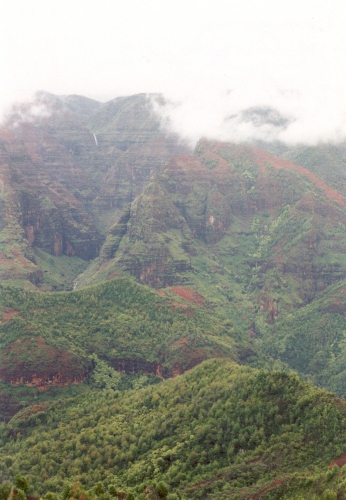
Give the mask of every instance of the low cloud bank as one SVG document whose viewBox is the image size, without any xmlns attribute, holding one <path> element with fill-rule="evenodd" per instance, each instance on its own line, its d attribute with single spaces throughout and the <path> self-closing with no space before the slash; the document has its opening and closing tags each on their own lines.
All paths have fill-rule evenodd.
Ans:
<svg viewBox="0 0 346 500">
<path fill-rule="evenodd" d="M 338 143 L 346 140 L 346 103 L 342 103 L 339 99 L 340 95 L 332 91 L 328 92 L 308 92 L 292 89 L 272 89 L 260 92 L 254 89 L 234 89 L 226 91 L 212 91 L 206 92 L 192 91 L 183 95 L 165 94 L 164 99 L 151 99 L 154 110 L 160 118 L 162 127 L 166 130 L 172 131 L 179 134 L 186 139 L 193 145 L 202 137 L 223 141 L 241 142 L 256 141 L 280 141 L 290 145 L 299 144 L 314 145 L 320 143 Z"/>
<path fill-rule="evenodd" d="M 45 118 L 51 115 L 52 111 L 46 98 L 47 93 L 40 91 L 33 94 L 23 94 L 13 100 L 11 105 L 8 104 L 9 101 L 0 102 L 0 126 L 7 128 L 16 128 L 23 123 L 31 123 L 41 118 Z"/>
<path fill-rule="evenodd" d="M 281 89 L 257 89 L 254 85 L 250 87 L 239 87 L 225 91 L 208 88 L 175 91 L 148 95 L 153 110 L 159 118 L 163 129 L 178 134 L 193 146 L 203 137 L 220 141 L 241 142 L 261 141 L 270 142 L 279 141 L 289 145 L 301 144 L 312 145 L 323 143 L 339 143 L 346 140 L 346 99 L 343 99 L 343 90 L 317 88 L 313 90 Z M 64 102 L 57 96 L 41 91 L 33 95 L 16 100 L 12 106 L 0 106 L 0 119 L 3 126 L 14 128 L 25 122 L 31 122 L 46 117 L 64 108 Z"/>
</svg>

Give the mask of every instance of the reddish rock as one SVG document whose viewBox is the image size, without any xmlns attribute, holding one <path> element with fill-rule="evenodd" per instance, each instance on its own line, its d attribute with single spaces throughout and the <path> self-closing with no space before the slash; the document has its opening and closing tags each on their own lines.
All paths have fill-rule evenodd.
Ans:
<svg viewBox="0 0 346 500">
<path fill-rule="evenodd" d="M 3 349 L 0 355 L 0 380 L 6 381 L 13 385 L 23 385 L 35 387 L 40 390 L 45 390 L 47 387 L 56 385 L 62 387 L 71 384 L 81 384 L 92 370 L 92 366 L 90 361 L 81 359 L 64 349 L 58 349 L 57 347 L 47 344 L 45 340 L 40 337 L 26 337 L 13 342 Z"/>
<path fill-rule="evenodd" d="M 194 291 L 190 289 L 185 287 L 174 286 L 169 288 L 171 290 L 177 295 L 183 298 L 183 299 L 196 305 L 203 306 L 205 299 L 201 295 Z"/>
</svg>

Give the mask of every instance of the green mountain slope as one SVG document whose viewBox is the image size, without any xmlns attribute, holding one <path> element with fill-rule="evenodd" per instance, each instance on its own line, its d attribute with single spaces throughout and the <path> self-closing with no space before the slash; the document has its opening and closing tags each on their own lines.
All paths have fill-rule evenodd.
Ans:
<svg viewBox="0 0 346 500">
<path fill-rule="evenodd" d="M 173 158 L 138 198 L 124 209 L 119 221 L 111 228 L 99 255 L 78 279 L 78 287 L 131 274 L 139 281 L 164 291 L 177 289 L 180 295 L 187 295 L 194 289 L 214 308 L 218 308 L 230 318 L 239 331 L 252 338 L 274 358 L 280 359 L 305 376 L 311 377 L 314 382 L 344 395 L 344 360 L 342 347 L 345 318 L 339 289 L 346 272 L 346 218 L 343 197 L 307 170 L 254 148 L 203 141 L 198 146 L 195 158 L 186 155 Z M 331 311 L 319 297 L 324 290 L 337 309 Z"/>
<path fill-rule="evenodd" d="M 308 171 L 256 149 L 232 145 L 209 143 L 205 141 L 197 149 L 198 158 L 183 156 L 173 158 L 162 173 L 158 175 L 141 196 L 125 209 L 118 223 L 111 228 L 99 257 L 79 279 L 79 286 L 102 281 L 117 271 L 125 271 L 135 276 L 141 282 L 157 288 L 175 285 L 191 286 L 208 299 L 219 300 L 230 309 L 233 305 L 263 309 L 271 322 L 281 312 L 299 307 L 311 301 L 319 291 L 345 277 L 346 269 L 344 231 L 346 220 L 343 197 Z"/>
<path fill-rule="evenodd" d="M 48 390 L 48 394 L 59 388 L 88 383 L 92 373 L 99 373 L 103 366 L 111 375 L 114 371 L 129 374 L 145 374 L 162 379 L 178 375 L 209 358 L 228 358 L 243 362 L 257 362 L 257 356 L 251 347 L 250 342 L 236 331 L 229 320 L 202 306 L 184 301 L 172 292 L 163 297 L 148 288 L 126 279 L 118 279 L 98 286 L 68 293 L 37 293 L 25 291 L 15 287 L 2 286 L 0 297 L 0 373 L 2 401 L 0 405 L 2 418 L 7 418 L 23 405 L 18 398 L 22 393 L 22 401 L 35 397 L 45 398 L 38 392 Z M 14 398 L 9 408 L 7 394 Z"/>
<path fill-rule="evenodd" d="M 346 310 L 345 281 L 342 281 L 330 287 L 323 292 L 310 304 L 289 314 L 280 317 L 274 325 L 258 325 L 261 333 L 259 344 L 275 358 L 279 357 L 283 361 L 289 364 L 295 370 L 310 377 L 313 382 L 337 393 L 342 397 L 346 397 L 346 389 L 345 368 L 346 364 L 345 351 L 345 314 Z"/>
<path fill-rule="evenodd" d="M 109 391 L 80 396 L 75 400 L 24 410 L 8 423 L 4 429 L 1 453 L 2 469 L 11 479 L 16 473 L 26 474 L 35 492 L 61 491 L 67 482 L 78 482 L 87 490 L 99 481 L 107 488 L 113 483 L 118 490 L 133 491 L 138 499 L 150 498 L 143 492 L 152 482 L 165 481 L 173 491 L 184 494 L 186 498 L 256 498 L 248 495 L 262 489 L 265 481 L 273 481 L 279 475 L 305 471 L 314 466 L 325 467 L 333 460 L 344 453 L 346 444 L 345 424 L 346 408 L 344 402 L 331 395 L 302 382 L 296 377 L 276 372 L 270 373 L 239 366 L 226 360 L 212 360 L 204 363 L 181 377 L 136 392 L 131 391 L 121 396 L 118 392 Z"/>
<path fill-rule="evenodd" d="M 345 195 L 346 189 L 346 179 L 345 175 L 346 159 L 346 150 L 345 143 L 341 142 L 332 144 L 328 143 L 322 143 L 314 146 L 302 145 L 291 146 L 281 143 L 273 143 L 259 142 L 257 146 L 261 148 L 304 167 L 308 169 L 332 187 Z"/>
</svg>

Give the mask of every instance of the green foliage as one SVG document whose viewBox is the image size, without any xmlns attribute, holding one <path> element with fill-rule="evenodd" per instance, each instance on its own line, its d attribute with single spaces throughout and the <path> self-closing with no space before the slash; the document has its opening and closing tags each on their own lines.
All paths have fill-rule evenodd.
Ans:
<svg viewBox="0 0 346 500">
<path fill-rule="evenodd" d="M 16 498 L 18 498 L 20 500 L 26 500 L 27 496 L 26 498 L 26 492 L 23 490 L 22 489 L 18 489 L 17 491 Z"/>
<path fill-rule="evenodd" d="M 27 492 L 29 487 L 28 482 L 28 481 L 24 476 L 16 475 L 14 479 L 14 483 L 17 488 L 23 490 L 21 491 Z"/>
<path fill-rule="evenodd" d="M 273 327 L 264 327 L 258 324 L 259 329 L 263 331 L 263 337 L 259 343 L 272 357 L 278 357 L 296 370 L 310 378 L 314 383 L 336 392 L 342 397 L 346 397 L 345 386 L 345 361 L 346 357 L 345 340 L 345 323 L 344 310 L 346 311 L 346 303 L 344 291 L 346 282 L 342 281 L 326 289 L 315 301 L 303 308 L 279 318 Z"/>
<path fill-rule="evenodd" d="M 45 422 L 30 420 L 23 414 L 9 422 L 5 427 L 0 458 L 7 475 L 25 474 L 39 495 L 49 492 L 62 493 L 67 499 L 72 490 L 70 486 L 76 480 L 96 495 L 115 495 L 116 491 L 133 492 L 140 500 L 146 485 L 152 485 L 162 498 L 168 495 L 168 484 L 173 493 L 186 493 L 189 498 L 208 498 L 209 493 L 247 488 L 280 473 L 289 474 L 316 464 L 325 465 L 346 451 L 346 408 L 343 402 L 329 394 L 300 381 L 297 376 L 276 372 L 259 371 L 224 360 L 210 360 L 181 376 L 156 385 L 122 393 L 118 391 L 93 391 L 69 401 L 60 401 L 47 407 Z M 17 422 L 22 422 L 27 432 L 13 437 Z M 335 482 L 335 470 L 332 468 L 326 481 Z M 13 464 L 6 466 L 5 456 L 13 456 Z"/>
<path fill-rule="evenodd" d="M 216 351 L 226 357 L 233 357 L 231 340 L 229 345 L 217 341 L 217 336 L 229 337 L 234 331 L 222 323 L 216 314 L 191 305 L 189 314 L 185 314 L 186 308 L 177 306 L 173 307 L 169 298 L 161 297 L 149 289 L 126 279 L 121 279 L 73 293 L 47 294 L 30 293 L 19 289 L 4 286 L 1 288 L 0 307 L 17 311 L 10 321 L 0 324 L 0 345 L 2 349 L 11 344 L 16 353 L 16 363 L 22 362 L 29 370 L 39 356 L 44 357 L 48 347 L 44 347 L 43 353 L 36 347 L 28 350 L 27 344 L 36 344 L 38 338 L 43 338 L 48 346 L 54 346 L 60 350 L 64 349 L 75 359 L 74 366 L 78 363 L 86 368 L 90 365 L 89 355 L 95 354 L 102 360 L 97 363 L 94 378 L 99 387 L 117 387 L 118 376 L 101 361 L 105 360 L 111 366 L 115 366 L 117 359 L 131 359 L 161 363 L 168 372 L 175 361 L 174 354 L 174 342 L 182 337 L 190 339 L 191 347 L 197 342 L 200 356 L 212 357 Z M 0 357 L 7 371 L 15 371 L 15 367 L 11 361 L 12 351 L 3 351 Z M 40 359 L 40 368 L 43 369 L 45 359 Z M 12 344 L 22 339 L 22 344 Z M 144 363 L 143 372 L 147 371 Z M 23 345 L 22 352 L 19 345 Z"/>
<path fill-rule="evenodd" d="M 37 266 L 43 271 L 43 283 L 36 285 L 46 291 L 48 290 L 55 291 L 72 290 L 75 278 L 88 266 L 86 261 L 76 256 L 54 256 L 49 254 L 38 248 L 35 248 L 35 259 Z"/>
<path fill-rule="evenodd" d="M 109 486 L 108 490 L 109 494 L 113 497 L 116 497 L 117 495 L 117 491 L 116 487 L 112 484 L 110 485 Z"/>
<path fill-rule="evenodd" d="M 62 498 L 62 500 L 66 500 L 70 499 L 73 495 L 73 487 L 71 485 L 67 484 L 64 488 L 61 496 Z"/>
<path fill-rule="evenodd" d="M 164 482 L 160 481 L 156 486 L 155 488 L 160 498 L 166 498 L 168 494 L 168 487 Z"/>
<path fill-rule="evenodd" d="M 15 485 L 18 498 L 25 499 L 29 484 L 47 500 L 84 498 L 108 500 L 123 491 L 128 500 L 153 498 L 182 499 L 275 498 L 334 499 L 346 498 L 346 471 L 325 466 L 346 451 L 345 403 L 300 381 L 295 374 L 253 369 L 223 360 L 208 361 L 180 378 L 159 383 L 161 379 L 183 372 L 209 358 L 227 358 L 260 367 L 294 368 L 304 377 L 345 397 L 346 377 L 345 283 L 346 263 L 346 213 L 337 194 L 305 172 L 248 147 L 203 141 L 196 146 L 195 157 L 168 160 L 177 145 L 159 133 L 159 124 L 147 108 L 145 95 L 113 101 L 94 114 L 77 107 L 93 132 L 100 135 L 100 148 L 82 148 L 78 133 L 90 135 L 78 120 L 64 126 L 59 117 L 45 130 L 68 156 L 64 159 L 66 184 L 73 183 L 72 191 L 61 185 L 60 196 L 50 175 L 51 166 L 38 161 L 33 185 L 23 179 L 34 178 L 29 156 L 18 155 L 20 168 L 8 157 L 15 182 L 0 192 L 0 226 L 1 278 L 17 286 L 0 286 L 0 420 L 13 419 L 0 425 L 0 479 L 14 481 L 0 485 L 0 499 L 12 498 Z M 344 151 L 322 146 L 306 148 L 298 147 L 286 151 L 286 156 L 298 161 L 343 190 Z M 184 302 L 167 286 L 185 286 L 202 294 L 203 308 Z M 78 286 L 81 290 L 71 293 L 31 293 L 18 287 L 58 291 Z M 164 289 L 165 298 L 125 277 L 131 275 L 142 283 Z M 98 254 L 100 240 L 96 225 L 106 239 L 98 258 L 88 264 L 74 253 L 88 260 Z M 75 184 L 68 165 L 83 175 L 83 186 Z M 83 386 L 57 387 L 54 381 L 65 376 L 62 384 L 86 382 Z M 33 385 L 38 379 L 47 390 L 41 393 Z M 103 285 L 81 289 L 94 282 Z M 325 163 L 336 168 L 326 172 Z M 72 255 L 52 256 L 63 251 Z M 154 155 L 149 142 L 156 143 Z"/>
<path fill-rule="evenodd" d="M 11 490 L 11 485 L 9 482 L 5 482 L 0 485 L 0 500 L 7 500 L 10 494 Z"/>
<path fill-rule="evenodd" d="M 102 482 L 98 482 L 94 487 L 94 491 L 97 496 L 98 496 L 102 495 L 105 491 L 104 487 Z"/>
<path fill-rule="evenodd" d="M 89 381 L 95 388 L 99 389 L 116 390 L 120 388 L 123 377 L 119 372 L 117 372 L 105 362 L 99 359 L 95 353 L 92 357 L 94 365 L 94 369 Z"/>
</svg>

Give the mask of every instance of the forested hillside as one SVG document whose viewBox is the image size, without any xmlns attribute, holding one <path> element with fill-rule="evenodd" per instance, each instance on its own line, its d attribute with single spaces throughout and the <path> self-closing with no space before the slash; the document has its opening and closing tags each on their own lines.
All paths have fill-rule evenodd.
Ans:
<svg viewBox="0 0 346 500">
<path fill-rule="evenodd" d="M 256 371 L 227 361 L 210 360 L 182 376 L 155 386 L 122 394 L 118 391 L 93 392 L 74 400 L 48 404 L 20 412 L 7 425 L 3 439 L 3 456 L 2 469 L 5 475 L 25 474 L 34 493 L 62 492 L 68 483 L 90 491 L 89 496 L 113 490 L 131 492 L 139 499 L 146 498 L 145 490 L 164 481 L 171 492 L 191 498 L 252 498 L 255 492 L 263 489 L 263 482 L 274 482 L 275 477 L 286 478 L 280 491 L 289 491 L 288 478 L 296 471 L 312 472 L 311 466 L 324 467 L 344 453 L 346 444 L 346 404 L 334 396 L 299 381 L 298 377 L 275 372 Z M 306 485 L 311 486 L 314 476 Z"/>
</svg>

